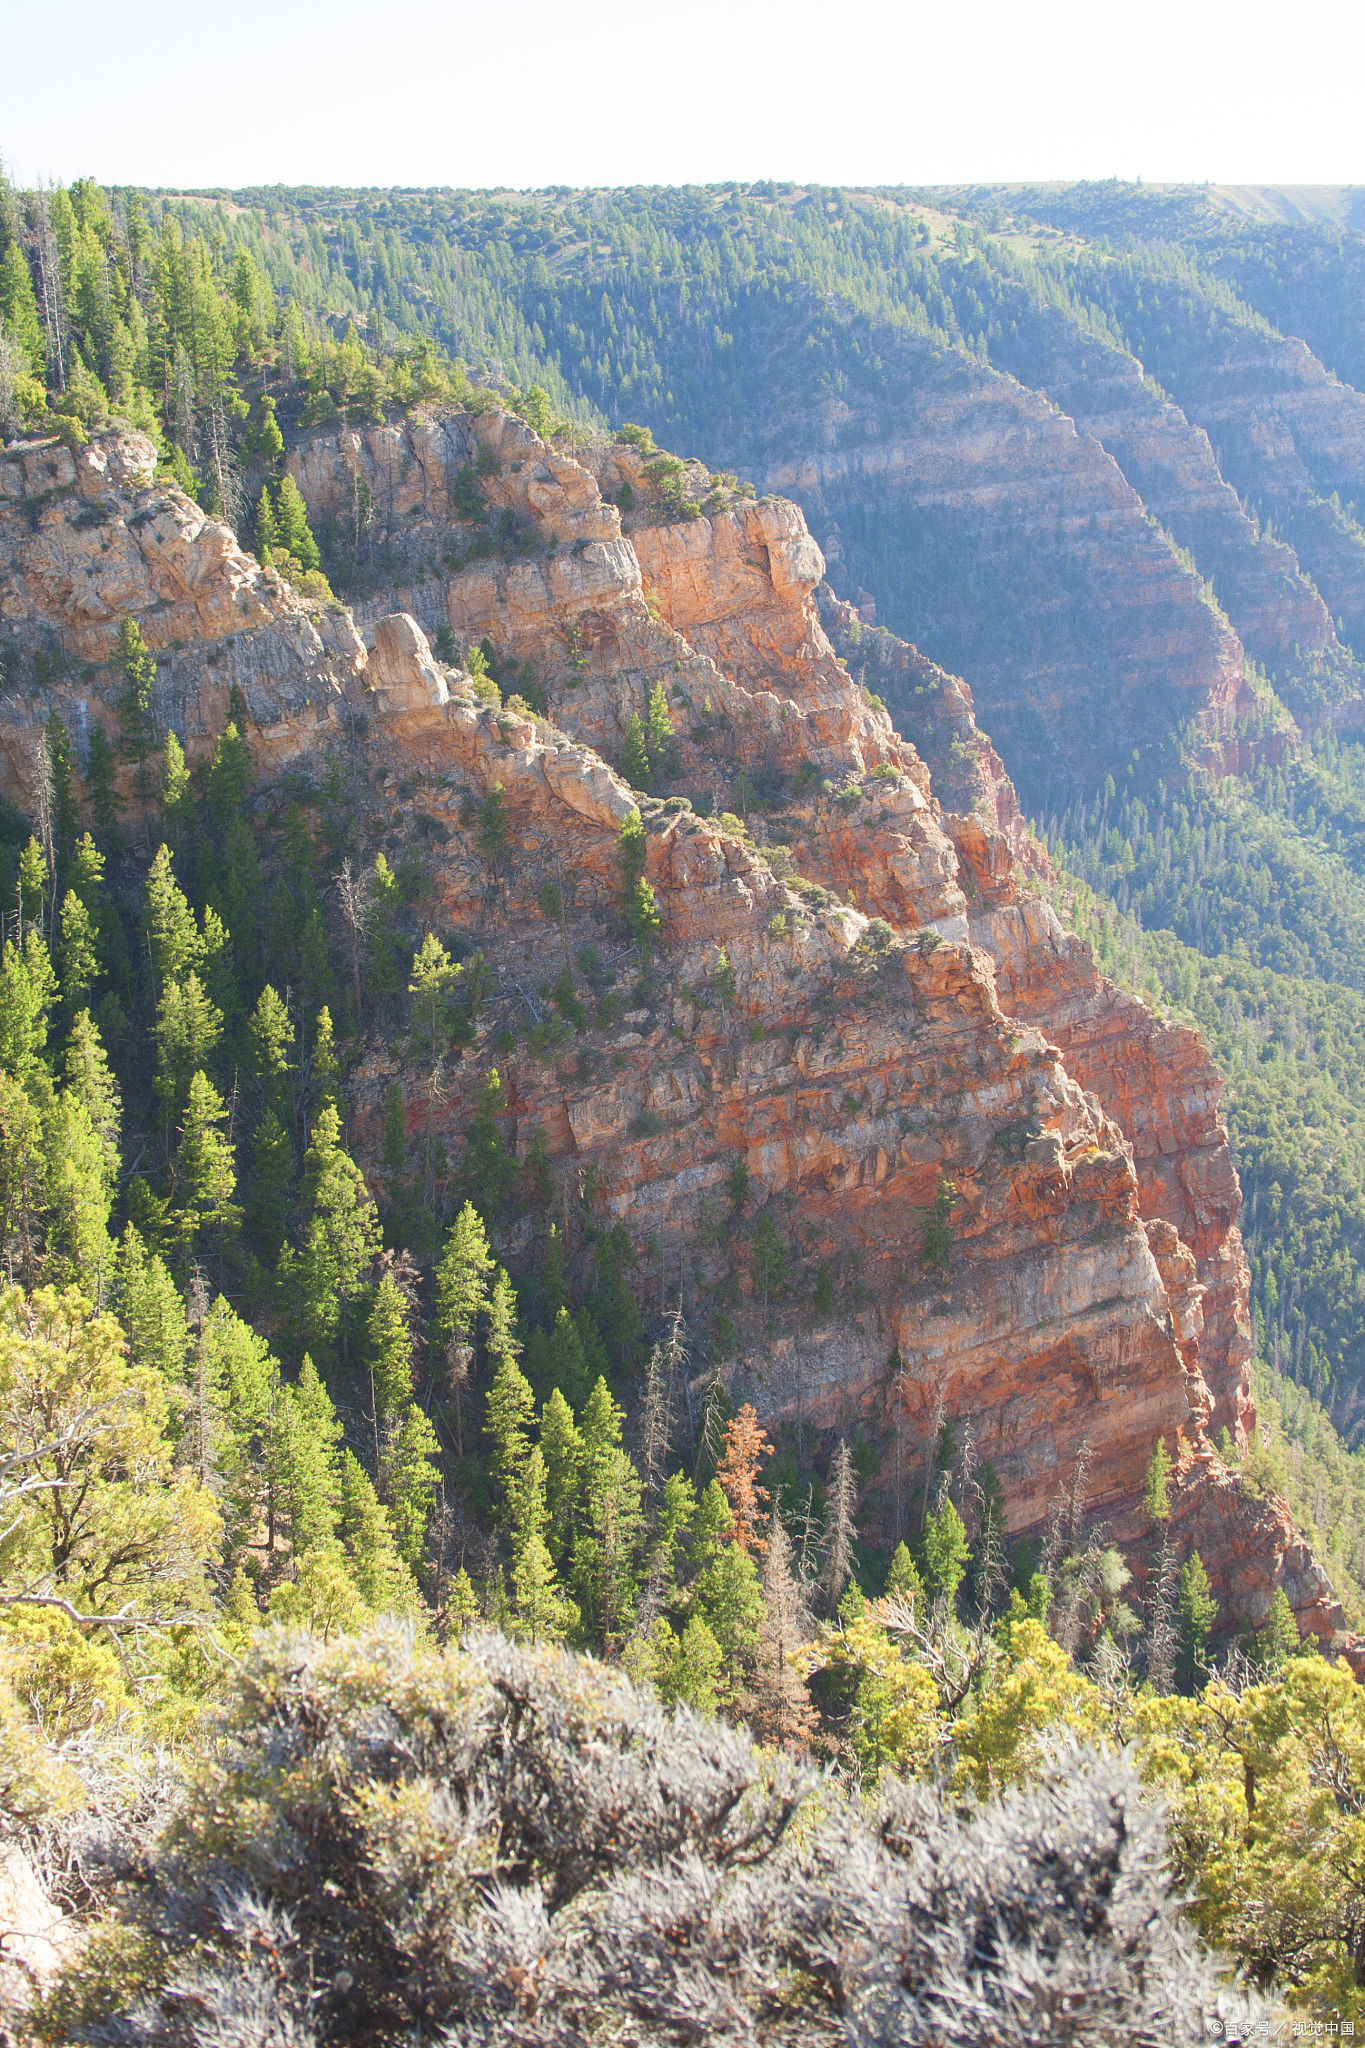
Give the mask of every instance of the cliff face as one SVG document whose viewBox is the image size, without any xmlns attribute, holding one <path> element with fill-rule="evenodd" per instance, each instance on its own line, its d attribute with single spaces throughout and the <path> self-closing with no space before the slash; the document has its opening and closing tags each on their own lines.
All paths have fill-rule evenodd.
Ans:
<svg viewBox="0 0 1365 2048">
<path fill-rule="evenodd" d="M 1178 1453 L 1180 1500 L 1233 1620 L 1258 1620 L 1283 1578 L 1306 1626 L 1336 1627 L 1330 1594 L 1279 1510 L 1250 1502 L 1212 1453 L 1209 1426 L 1248 1427 L 1246 1281 L 1236 1229 L 1237 1189 L 1203 1048 L 1106 983 L 1028 887 L 1029 842 L 1010 788 L 960 686 L 929 690 L 984 802 L 945 811 L 922 758 L 835 654 L 814 602 L 822 560 L 794 506 L 738 500 L 690 522 L 660 518 L 629 450 L 556 454 L 506 415 L 317 438 L 291 458 L 319 519 L 390 477 L 395 584 L 366 609 L 367 646 L 343 612 L 317 618 L 182 498 L 147 486 L 136 436 L 93 444 L 87 483 L 38 508 L 48 536 L 36 569 L 24 549 L 50 448 L 13 452 L 0 517 L 7 622 L 50 680 L 5 696 L 4 793 L 22 802 L 31 786 L 30 737 L 52 703 L 110 720 L 107 655 L 120 611 L 68 626 L 50 564 L 142 563 L 127 589 L 165 657 L 155 708 L 192 743 L 223 713 L 229 677 L 243 688 L 261 765 L 320 762 L 343 729 L 361 829 L 394 827 L 426 848 L 442 924 L 479 945 L 496 978 L 476 1049 L 441 1077 L 424 1072 L 392 1040 L 372 1043 L 352 1082 L 353 1142 L 377 1175 L 383 1097 L 400 1080 L 412 1137 L 459 1160 L 496 1039 L 515 1149 L 545 1162 L 551 1191 L 502 1230 L 503 1256 L 534 1259 L 553 1215 L 585 1255 L 578 1215 L 626 1227 L 650 1307 L 677 1288 L 699 1345 L 725 1358 L 735 1393 L 804 1439 L 860 1422 L 880 1447 L 889 1520 L 916 1505 L 939 1418 L 965 1418 L 1001 1477 L 1012 1529 L 1039 1529 L 1083 1462 L 1090 1508 L 1136 1544 L 1143 1472 L 1158 1436 Z M 674 798 L 636 798 L 603 757 L 660 680 L 674 721 L 669 782 L 705 800 L 736 801 L 739 770 L 768 792 L 749 839 Z M 434 654 L 417 614 L 465 642 L 490 636 L 503 671 L 531 661 L 554 720 L 482 703 L 466 671 Z M 659 960 L 645 973 L 620 918 L 619 825 L 638 800 L 663 924 Z M 454 516 L 452 481 L 484 452 L 487 495 L 517 551 L 462 561 L 470 523 Z M 610 983 L 583 989 L 596 1014 L 578 1031 L 555 1023 L 546 990 L 583 947 Z M 503 788 L 509 847 L 492 863 L 470 819 L 494 786 Z M 146 532 L 172 534 L 180 567 L 174 586 L 142 548 Z M 618 493 L 634 472 L 641 486 L 628 534 L 600 486 Z M 412 796 L 399 820 L 379 795 L 395 774 Z M 766 1218 L 782 1249 L 765 1271 L 755 1235 Z M 548 879 L 561 885 L 564 924 L 538 909 Z M 826 618 L 846 636 L 852 615 L 827 598 Z M 813 1307 L 822 1269 L 833 1307 Z"/>
<path fill-rule="evenodd" d="M 898 536 L 901 594 L 888 618 L 916 621 L 916 635 L 952 664 L 969 665 L 981 716 L 1037 810 L 1064 804 L 1073 790 L 1094 791 L 1110 767 L 1139 750 L 1162 749 L 1171 731 L 1190 722 L 1215 743 L 1258 708 L 1245 676 L 1244 649 L 1223 615 L 1207 601 L 1202 579 L 1183 565 L 1149 519 L 1139 496 L 1097 438 L 1012 377 L 979 365 L 955 364 L 952 376 L 928 374 L 917 356 L 908 362 L 895 418 L 890 423 L 837 401 L 794 421 L 785 439 L 800 452 L 774 452 L 762 470 L 765 483 L 796 498 L 839 566 L 848 547 L 867 560 L 870 529 Z M 835 572 L 841 596 L 857 593 Z"/>
</svg>

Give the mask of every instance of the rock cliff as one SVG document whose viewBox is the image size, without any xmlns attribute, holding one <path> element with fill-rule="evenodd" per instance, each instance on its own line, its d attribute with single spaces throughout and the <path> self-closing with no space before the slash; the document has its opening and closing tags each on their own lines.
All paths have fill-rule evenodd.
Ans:
<svg viewBox="0 0 1365 2048">
<path fill-rule="evenodd" d="M 795 506 L 722 490 L 705 517 L 673 517 L 629 448 L 550 449 L 512 416 L 492 412 L 314 436 L 289 457 L 316 521 L 369 505 L 369 540 L 394 573 L 357 614 L 307 607 L 184 498 L 149 482 L 150 447 L 135 436 L 103 436 L 75 459 L 46 443 L 9 451 L 0 464 L 0 609 L 24 665 L 2 700 L 0 784 L 13 802 L 30 796 L 35 731 L 54 704 L 80 732 L 113 716 L 108 655 L 121 615 L 136 614 L 161 657 L 154 708 L 193 750 L 219 729 L 235 682 L 265 778 L 282 762 L 315 769 L 342 744 L 362 835 L 425 851 L 442 925 L 480 948 L 494 978 L 475 1047 L 443 1074 L 426 1073 L 392 1037 L 371 1043 L 352 1079 L 352 1139 L 378 1177 L 383 1099 L 401 1082 L 410 1132 L 457 1163 L 491 1063 L 508 1091 L 508 1139 L 542 1174 L 542 1196 L 501 1233 L 504 1258 L 535 1259 L 552 1217 L 582 1260 L 587 1222 L 624 1225 L 651 1308 L 678 1292 L 697 1344 L 771 1423 L 805 1441 L 859 1424 L 879 1450 L 888 1526 L 915 1512 L 940 1418 L 957 1416 L 998 1470 L 1013 1530 L 1039 1530 L 1083 1467 L 1089 1510 L 1140 1549 L 1139 1491 L 1157 1438 L 1178 1457 L 1178 1519 L 1197 1533 L 1231 1621 L 1259 1620 L 1283 1580 L 1304 1624 L 1331 1635 L 1341 1616 L 1280 1505 L 1252 1501 L 1214 1455 L 1210 1429 L 1248 1429 L 1246 1273 L 1236 1229 L 1238 1190 L 1203 1047 L 1105 982 L 1029 886 L 1039 856 L 964 688 L 934 671 L 928 751 L 956 744 L 975 803 L 942 807 L 927 762 L 835 650 L 815 604 L 824 562 Z M 657 960 L 642 962 L 620 917 L 619 828 L 638 803 L 663 924 Z M 671 724 L 658 769 L 669 798 L 632 793 L 610 762 L 660 682 Z M 505 682 L 524 680 L 547 713 L 498 705 L 451 653 L 488 638 Z M 554 1014 L 550 985 L 575 958 L 590 1012 L 573 1028 Z M 478 837 L 477 805 L 501 787 L 507 844 L 494 856 Z M 828 625 L 847 642 L 853 617 L 826 596 Z M 563 917 L 543 914 L 548 880 L 558 883 Z"/>
</svg>

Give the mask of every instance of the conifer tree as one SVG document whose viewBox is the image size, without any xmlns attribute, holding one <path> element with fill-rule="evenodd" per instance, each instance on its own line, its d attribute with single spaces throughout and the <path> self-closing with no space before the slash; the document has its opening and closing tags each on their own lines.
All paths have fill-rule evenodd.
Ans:
<svg viewBox="0 0 1365 2048">
<path fill-rule="evenodd" d="M 211 1001 L 196 972 L 191 971 L 183 983 L 168 984 L 158 1008 L 154 1034 L 158 1055 L 158 1070 L 153 1085 L 155 1094 L 163 1101 L 167 1132 L 173 1129 L 187 1100 L 192 1076 L 204 1073 L 223 1034 L 223 1012 Z"/>
<path fill-rule="evenodd" d="M 74 891 L 68 889 L 61 906 L 61 934 L 59 950 L 61 977 L 61 997 L 63 1007 L 70 1015 L 82 1006 L 100 971 L 96 926 L 89 913 Z"/>
<path fill-rule="evenodd" d="M 320 553 L 308 522 L 307 508 L 292 476 L 286 474 L 279 484 L 276 497 L 275 519 L 279 544 L 307 570 L 316 570 L 320 564 Z"/>
<path fill-rule="evenodd" d="M 310 1076 L 310 1089 L 317 1113 L 327 1106 L 337 1109 L 340 1101 L 339 1089 L 340 1067 L 336 1053 L 334 1029 L 329 1009 L 325 1005 L 317 1013 Z"/>
<path fill-rule="evenodd" d="M 771 1446 L 751 1404 L 746 1403 L 726 1427 L 723 1453 L 715 1474 L 730 1509 L 733 1525 L 733 1540 L 743 1552 L 762 1555 L 765 1540 L 762 1531 L 769 1495 L 758 1482 L 762 1465 L 771 1454 Z"/>
<path fill-rule="evenodd" d="M 1203 1560 L 1197 1550 L 1192 1550 L 1180 1571 L 1177 1587 L 1178 1645 L 1177 1676 L 1181 1689 L 1192 1692 L 1198 1684 L 1210 1637 L 1217 1623 L 1218 1607 Z"/>
<path fill-rule="evenodd" d="M 852 1572 L 856 1533 L 854 1516 L 856 1487 L 852 1456 L 846 1440 L 841 1438 L 832 1464 L 829 1490 L 827 1536 L 820 1584 L 826 1610 L 831 1616 L 837 1615 L 839 1603 Z"/>
<path fill-rule="evenodd" d="M 136 785 L 139 801 L 145 805 L 151 798 L 151 785 L 147 770 L 148 757 L 157 749 L 157 729 L 152 710 L 152 690 L 156 677 L 156 662 L 137 622 L 127 617 L 120 627 L 112 664 L 121 681 L 116 700 L 121 734 L 120 749 L 124 759 L 136 765 Z"/>
<path fill-rule="evenodd" d="M 268 1263 L 277 1260 L 287 1231 L 294 1166 L 293 1142 L 272 1109 L 267 1109 L 253 1138 L 249 1201 L 246 1212 L 247 1225 Z"/>
<path fill-rule="evenodd" d="M 22 351 L 34 375 L 42 378 L 46 370 L 46 346 L 29 269 L 17 237 L 9 240 L 0 262 L 0 324 Z"/>
<path fill-rule="evenodd" d="M 428 931 L 413 961 L 409 992 L 415 997 L 414 1016 L 420 1020 L 428 1041 L 429 1058 L 436 1061 L 450 991 L 460 971 L 434 933 Z"/>
<path fill-rule="evenodd" d="M 295 1043 L 294 1027 L 285 1005 L 272 986 L 266 985 L 259 997 L 248 1028 L 252 1069 L 267 1107 L 283 1122 L 290 1121 L 289 1077 L 291 1070 L 290 1059 Z"/>
<path fill-rule="evenodd" d="M 240 1219 L 240 1212 L 232 1202 L 236 1181 L 231 1145 L 218 1128 L 228 1118 L 223 1100 L 202 1071 L 195 1072 L 190 1081 L 173 1172 L 173 1200 L 179 1238 L 188 1259 L 205 1230 L 232 1228 Z"/>
<path fill-rule="evenodd" d="M 628 1633 L 637 1591 L 635 1561 L 643 1524 L 640 1477 L 621 1444 L 623 1414 L 603 1380 L 599 1378 L 585 1405 L 579 1428 L 583 1446 L 579 1509 L 572 1558 L 571 1581 L 584 1626 L 592 1638 L 605 1644 Z"/>
<path fill-rule="evenodd" d="M 755 1732 L 767 1743 L 784 1748 L 805 1750 L 814 1720 L 808 1690 L 793 1658 L 810 1633 L 808 1618 L 792 1572 L 790 1542 L 776 1504 L 769 1519 L 762 1578 L 762 1612 L 755 1665 L 746 1704 Z"/>
<path fill-rule="evenodd" d="M 431 1421 L 416 1402 L 409 1401 L 387 1426 L 382 1445 L 377 1491 L 389 1514 L 399 1554 L 410 1570 L 415 1570 L 421 1558 L 439 1480 L 439 1444 Z"/>
<path fill-rule="evenodd" d="M 267 1465 L 270 1540 L 278 1526 L 283 1529 L 293 1554 L 298 1557 L 334 1536 L 340 1509 L 340 1448 L 344 1431 L 329 1395 L 309 1355 L 305 1353 L 296 1386 L 278 1382 L 268 1436 Z"/>
<path fill-rule="evenodd" d="M 475 1201 L 483 1212 L 494 1218 L 501 1215 L 511 1201 L 518 1179 L 517 1161 L 504 1143 L 498 1125 L 498 1118 L 507 1112 L 507 1098 L 498 1069 L 491 1069 L 481 1090 L 471 1128 L 461 1177 L 469 1198 Z"/>
<path fill-rule="evenodd" d="M 555 1223 L 551 1223 L 545 1256 L 540 1273 L 541 1294 L 548 1314 L 553 1321 L 560 1309 L 571 1305 L 568 1265 L 564 1237 Z"/>
<path fill-rule="evenodd" d="M 921 1612 L 924 1598 L 923 1583 L 907 1545 L 902 1540 L 893 1552 L 886 1583 L 886 1596 Z"/>
<path fill-rule="evenodd" d="M 37 931 L 29 928 L 19 946 L 7 939 L 0 954 L 0 1067 L 22 1086 L 42 1086 L 47 1070 L 44 1061 L 48 1037 L 48 1013 L 57 989 L 48 949 Z"/>
<path fill-rule="evenodd" d="M 702 1614 L 689 1615 L 679 1637 L 673 1639 L 661 1664 L 656 1686 L 666 1706 L 684 1705 L 701 1717 L 715 1716 L 724 1704 L 726 1689 L 723 1678 L 724 1652 Z"/>
<path fill-rule="evenodd" d="M 371 1480 L 350 1450 L 342 1453 L 338 1482 L 338 1535 L 344 1546 L 348 1568 L 368 1605 L 378 1613 L 413 1615 L 420 1604 L 416 1584 L 397 1547 L 391 1522 Z"/>
<path fill-rule="evenodd" d="M 53 710 L 44 727 L 52 795 L 52 828 L 59 867 L 65 865 L 78 835 L 79 804 L 75 786 L 76 764 L 68 730 L 59 713 Z"/>
<path fill-rule="evenodd" d="M 574 1513 L 581 1491 L 585 1448 L 564 1393 L 556 1387 L 544 1405 L 539 1432 L 539 1446 L 544 1463 L 546 1515 L 545 1539 L 555 1565 L 563 1565 L 571 1550 Z"/>
<path fill-rule="evenodd" d="M 465 1202 L 450 1230 L 435 1274 L 433 1336 L 445 1358 L 447 1379 L 456 1400 L 457 1442 L 461 1456 L 463 1451 L 461 1395 L 471 1368 L 476 1322 L 487 1301 L 487 1277 L 496 1264 L 489 1251 L 483 1222 L 471 1202 Z"/>
<path fill-rule="evenodd" d="M 301 1200 L 305 1219 L 301 1246 L 286 1246 L 280 1260 L 280 1271 L 299 1348 L 326 1356 L 338 1342 L 344 1364 L 348 1353 L 347 1315 L 382 1240 L 376 1210 L 363 1178 L 340 1143 L 340 1120 L 332 1103 L 324 1103 L 316 1118 L 311 1144 L 305 1157 Z"/>
<path fill-rule="evenodd" d="M 171 850 L 162 844 L 151 862 L 144 888 L 143 916 L 158 994 L 182 979 L 203 961 L 203 943 L 187 899 L 176 881 Z"/>
<path fill-rule="evenodd" d="M 184 847 L 188 839 L 192 818 L 192 785 L 182 746 L 174 731 L 168 731 L 163 748 L 162 789 L 161 798 L 163 823 L 169 839 L 179 849 Z"/>
<path fill-rule="evenodd" d="M 95 828 L 106 845 L 113 845 L 117 839 L 119 817 L 124 807 L 124 800 L 116 784 L 116 757 L 104 728 L 95 722 L 90 729 L 84 778 Z"/>
<path fill-rule="evenodd" d="M 642 720 L 637 712 L 631 712 L 626 725 L 622 753 L 622 776 L 632 789 L 648 791 L 652 788 L 653 778 Z"/>
<path fill-rule="evenodd" d="M 274 548 L 279 544 L 279 532 L 267 487 L 263 486 L 257 504 L 254 528 L 254 552 L 262 566 L 271 566 Z"/>
<path fill-rule="evenodd" d="M 190 1337 L 184 1307 L 167 1267 L 159 1256 L 149 1253 L 137 1228 L 128 1223 L 118 1250 L 113 1297 L 121 1325 L 127 1337 L 131 1364 L 153 1370 L 166 1385 L 181 1384 Z"/>
<path fill-rule="evenodd" d="M 965 1573 L 969 1552 L 969 1546 L 961 1517 L 953 1501 L 945 1493 L 937 1512 L 928 1517 L 922 1542 L 924 1578 L 930 1598 L 943 1603 L 951 1613 L 958 1588 Z"/>
<path fill-rule="evenodd" d="M 538 1446 L 529 1453 L 519 1504 L 520 1521 L 514 1536 L 512 1592 L 514 1633 L 534 1645 L 561 1641 L 580 1627 L 580 1614 L 573 1601 L 564 1595 L 542 1532 L 545 1521 L 545 1467 Z"/>
<path fill-rule="evenodd" d="M 623 821 L 619 830 L 617 856 L 624 896 L 628 905 L 631 900 L 636 885 L 644 875 L 647 853 L 647 839 L 642 819 L 638 809 L 632 809 Z"/>
<path fill-rule="evenodd" d="M 392 1418 L 411 1400 L 413 1388 L 412 1376 L 413 1342 L 408 1319 L 407 1304 L 391 1270 L 383 1273 L 376 1289 L 366 1328 L 374 1404 L 380 1421 Z"/>
<path fill-rule="evenodd" d="M 515 1317 L 515 1299 L 505 1273 L 499 1267 L 490 1301 L 488 1349 L 496 1364 L 487 1401 L 486 1433 L 493 1446 L 493 1462 L 499 1483 L 501 1502 L 500 1516 L 506 1527 L 515 1527 L 520 1511 L 518 1491 L 529 1451 L 535 1405 L 533 1393 L 517 1362 L 517 1346 L 511 1335 Z"/>
</svg>

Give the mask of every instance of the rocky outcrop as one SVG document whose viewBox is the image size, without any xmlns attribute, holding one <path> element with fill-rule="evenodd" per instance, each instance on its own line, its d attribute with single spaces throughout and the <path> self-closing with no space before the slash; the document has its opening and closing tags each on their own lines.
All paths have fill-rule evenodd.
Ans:
<svg viewBox="0 0 1365 2048">
<path fill-rule="evenodd" d="M 349 614 L 341 606 L 310 606 L 239 547 L 228 525 L 210 518 L 173 486 L 155 484 L 156 450 L 144 435 L 128 432 L 102 435 L 74 453 L 58 442 L 25 443 L 0 452 L 0 638 L 4 688 L 0 701 L 0 786 L 11 800 L 24 801 L 32 785 L 32 753 L 38 729 L 53 708 L 61 713 L 82 757 L 92 719 L 113 730 L 118 679 L 110 665 L 122 620 L 135 618 L 158 661 L 153 710 L 195 758 L 223 730 L 233 686 L 243 691 L 261 759 L 276 766 L 313 747 L 317 728 L 333 726 L 366 661 L 365 649 Z"/>
<path fill-rule="evenodd" d="M 486 414 L 317 438 L 291 459 L 325 511 L 389 474 L 412 582 L 448 633 L 491 638 L 505 684 L 532 662 L 554 718 L 494 703 L 466 671 L 436 655 L 420 620 L 389 588 L 367 610 L 368 650 L 345 613 L 319 625 L 186 502 L 133 474 L 98 486 L 102 525 L 129 560 L 143 514 L 178 528 L 193 600 L 216 626 L 244 590 L 258 622 L 179 654 L 240 681 L 261 763 L 321 759 L 348 717 L 358 826 L 377 835 L 420 817 L 439 925 L 478 945 L 494 978 L 474 1051 L 436 1076 L 412 1065 L 400 1041 L 375 1042 L 358 1073 L 351 1108 L 358 1152 L 378 1172 L 383 1103 L 400 1080 L 413 1137 L 457 1167 L 491 1059 L 508 1094 L 507 1140 L 536 1167 L 538 1195 L 502 1228 L 501 1255 L 533 1262 L 553 1216 L 585 1259 L 585 1222 L 624 1226 L 649 1308 L 678 1291 L 697 1340 L 770 1421 L 804 1441 L 860 1423 L 881 1451 L 887 1524 L 911 1513 L 941 1416 L 965 1420 L 1001 1477 L 1012 1529 L 1037 1529 L 1083 1467 L 1089 1508 L 1129 1539 L 1152 1444 L 1167 1439 L 1210 1515 L 1252 1535 L 1206 1552 L 1230 1619 L 1255 1619 L 1277 1576 L 1309 1580 L 1214 1458 L 1209 1427 L 1245 1428 L 1245 1275 L 1235 1230 L 1237 1189 L 1202 1048 L 1096 977 L 1090 957 L 1031 893 L 1020 859 L 1029 844 L 1008 784 L 960 686 L 932 688 L 988 800 L 972 812 L 941 808 L 924 762 L 830 643 L 814 603 L 822 557 L 790 504 L 737 499 L 700 518 L 670 518 L 641 491 L 627 531 L 600 488 L 629 480 L 623 451 L 555 454 L 508 416 Z M 629 790 L 602 753 L 660 681 L 674 721 L 668 801 Z M 22 645 L 67 659 L 61 612 L 21 554 L 26 499 L 13 493 L 4 511 L 12 565 L 6 599 Z M 647 871 L 664 919 L 658 959 L 646 972 L 621 917 L 618 831 L 637 803 L 646 815 Z M 468 560 L 468 475 L 482 472 L 520 552 Z M 735 800 L 740 768 L 768 793 L 750 828 L 700 815 L 679 786 Z M 68 682 L 6 695 L 7 729 L 29 733 Z M 591 1014 L 580 1029 L 557 1017 L 548 991 L 572 959 Z M 49 523 L 49 559 L 78 559 L 88 543 L 76 505 Z M 478 835 L 479 804 L 500 786 L 508 844 L 494 859 Z M 373 808 L 394 778 L 413 794 L 406 817 Z M 96 668 L 91 715 L 107 715 L 107 678 Z M 11 755 L 9 792 L 23 798 L 25 759 Z M 1325 1596 L 1314 1581 L 1300 1611 L 1318 1617 Z M 415 576 L 422 548 L 443 575 Z M 543 912 L 551 879 L 564 915 Z"/>
</svg>

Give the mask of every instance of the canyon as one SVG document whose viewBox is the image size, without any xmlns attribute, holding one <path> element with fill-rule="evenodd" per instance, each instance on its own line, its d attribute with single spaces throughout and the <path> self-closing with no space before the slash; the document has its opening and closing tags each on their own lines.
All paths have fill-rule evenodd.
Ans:
<svg viewBox="0 0 1365 2048">
<path fill-rule="evenodd" d="M 624 1226 L 649 1310 L 680 1301 L 692 1341 L 693 1396 L 713 1366 L 766 1423 L 825 1455 L 840 1434 L 875 1446 L 884 1534 L 917 1513 L 939 1424 L 952 1417 L 999 1474 L 1012 1533 L 1042 1535 L 1079 1480 L 1086 1513 L 1125 1547 L 1140 1578 L 1152 1561 L 1143 1479 L 1158 1440 L 1172 1453 L 1172 1527 L 1205 1558 L 1228 1628 L 1259 1624 L 1281 1584 L 1303 1629 L 1357 1661 L 1329 1583 L 1278 1498 L 1256 1493 L 1217 1452 L 1254 1432 L 1248 1277 L 1217 1077 L 1198 1037 L 1109 983 L 1038 893 L 1047 866 L 966 686 L 899 641 L 885 658 L 926 707 L 919 734 L 853 676 L 860 614 L 825 581 L 826 561 L 796 503 L 722 484 L 698 517 L 678 517 L 651 483 L 641 449 L 603 438 L 554 446 L 497 407 L 298 433 L 286 459 L 310 512 L 383 566 L 354 608 L 301 596 L 156 472 L 151 442 L 119 430 L 72 449 L 44 440 L 0 452 L 0 646 L 33 682 L 0 698 L 0 792 L 31 810 L 42 724 L 57 709 L 81 751 L 95 721 L 115 733 L 112 652 L 121 620 L 136 617 L 158 661 L 153 710 L 194 762 L 208 755 L 240 691 L 264 811 L 335 766 L 367 842 L 428 869 L 441 933 L 479 950 L 495 978 L 474 1048 L 439 1074 L 388 1034 L 368 1040 L 347 1082 L 348 1138 L 374 1186 L 383 1187 L 383 1106 L 398 1083 L 412 1139 L 459 1163 L 490 1068 L 499 1068 L 508 1145 L 545 1163 L 548 1191 L 496 1234 L 508 1265 L 534 1264 L 555 1221 L 581 1267 L 589 1228 Z M 1091 546 L 1136 549 L 1167 631 L 1143 650 L 1215 744 L 1254 708 L 1237 638 L 1158 534 L 1100 443 L 994 372 L 939 402 L 918 447 L 889 452 L 885 474 L 932 510 L 987 520 L 998 493 L 1026 494 L 1034 449 L 1105 507 Z M 638 809 L 662 928 L 654 960 L 641 958 L 621 920 L 620 826 Z M 619 769 L 629 727 L 661 690 L 670 728 L 655 794 L 629 788 Z M 570 1031 L 545 992 L 582 949 L 606 972 L 591 1021 Z M 1144 745 L 1159 720 L 1136 669 L 1118 684 L 1125 737 Z M 1062 483 L 1037 501 L 1076 545 L 1093 519 Z M 477 831 L 478 808 L 500 789 L 507 844 L 492 855 Z M 1069 773 L 1093 773 L 1097 742 L 1075 718 Z M 843 457 L 789 481 L 832 494 Z M 778 1273 L 754 1252 L 763 1219 L 783 1246 Z M 1304 631 L 1328 646 L 1332 627 L 1301 593 Z M 989 447 L 997 482 L 973 480 L 971 448 Z M 502 690 L 486 685 L 474 649 L 489 648 Z M 1062 730 L 1061 696 L 1031 708 Z M 1005 697 L 983 692 L 992 737 Z M 811 1306 L 823 1272 L 832 1308 Z"/>
</svg>

